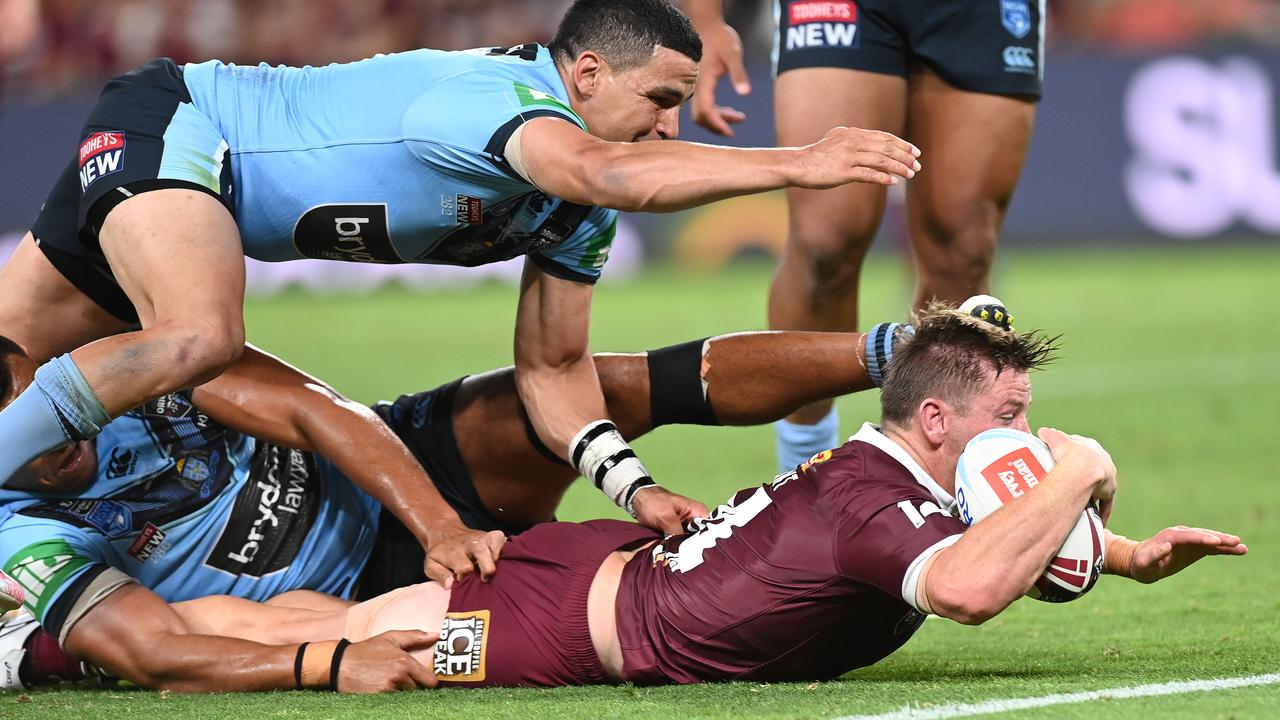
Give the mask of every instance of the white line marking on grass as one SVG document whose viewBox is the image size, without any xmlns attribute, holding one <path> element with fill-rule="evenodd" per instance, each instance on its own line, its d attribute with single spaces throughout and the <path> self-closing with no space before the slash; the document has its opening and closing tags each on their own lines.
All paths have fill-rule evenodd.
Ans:
<svg viewBox="0 0 1280 720">
<path fill-rule="evenodd" d="M 1222 690 L 1261 685 L 1280 684 L 1280 673 L 1267 674 L 1194 681 L 1178 681 L 1084 692 L 1057 694 L 1036 697 L 1001 699 L 977 703 L 945 705 L 927 708 L 907 708 L 883 714 L 843 716 L 834 720 L 935 720 L 1007 712 L 1058 705 L 1086 702 L 1101 699 L 1126 699 Z"/>
</svg>

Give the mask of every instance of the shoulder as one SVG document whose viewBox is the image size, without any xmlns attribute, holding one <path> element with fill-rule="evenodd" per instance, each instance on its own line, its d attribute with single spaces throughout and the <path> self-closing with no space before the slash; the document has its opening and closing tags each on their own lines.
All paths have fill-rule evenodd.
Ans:
<svg viewBox="0 0 1280 720">
<path fill-rule="evenodd" d="M 838 448 L 820 453 L 801 465 L 800 474 L 812 477 L 826 487 L 828 492 L 842 496 L 867 498 L 882 495 L 927 494 L 926 490 L 916 482 L 910 470 L 884 451 L 870 444 L 856 440 L 851 440 Z"/>
<path fill-rule="evenodd" d="M 907 513 L 904 503 L 914 507 L 937 504 L 931 492 L 915 480 L 910 470 L 884 451 L 870 444 L 854 440 L 830 452 L 830 457 L 824 458 L 825 453 L 821 453 L 802 466 L 800 472 L 817 484 L 819 492 L 846 530 L 854 530 L 872 522 L 876 516 L 887 509 L 901 508 Z M 937 512 L 945 512 L 939 507 Z"/>
<path fill-rule="evenodd" d="M 581 127 L 586 126 L 569 104 L 563 84 L 549 54 L 539 45 L 533 54 L 509 54 L 525 46 L 514 48 L 496 48 L 440 53 L 431 62 L 440 64 L 432 70 L 438 78 L 410 110 L 405 120 L 410 130 L 417 128 L 432 131 L 447 128 L 454 136 L 470 129 L 482 147 L 490 144 L 491 137 L 505 123 L 516 123 L 504 133 L 507 138 L 518 125 L 537 117 L 550 116 L 563 118 Z"/>
</svg>

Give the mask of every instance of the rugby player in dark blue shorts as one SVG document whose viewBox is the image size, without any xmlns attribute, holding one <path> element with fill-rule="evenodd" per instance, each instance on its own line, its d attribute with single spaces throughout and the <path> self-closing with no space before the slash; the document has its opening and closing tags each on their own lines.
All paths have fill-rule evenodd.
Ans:
<svg viewBox="0 0 1280 720">
<path fill-rule="evenodd" d="M 916 308 L 934 298 L 955 302 L 986 291 L 1000 228 L 1027 151 L 1043 75 L 1044 0 L 775 0 L 775 110 L 778 145 L 810 143 L 833 126 L 845 125 L 877 129 L 904 136 L 927 155 L 927 170 L 907 185 L 908 223 L 917 275 Z M 848 331 L 858 326 L 857 295 L 861 263 L 885 213 L 885 187 L 852 185 L 826 191 L 788 189 L 789 238 L 768 298 L 770 326 L 777 329 Z M 714 105 L 716 79 L 729 73 L 739 94 L 750 91 L 736 34 L 723 22 L 722 0 L 688 0 L 684 7 L 704 40 L 704 55 L 693 103 L 694 119 L 715 133 L 731 135 L 729 123 L 744 120 L 741 113 Z M 780 469 L 833 444 L 839 425 L 829 400 L 802 409 L 777 425 Z"/>
<path fill-rule="evenodd" d="M 613 501 L 651 527 L 674 529 L 706 508 L 659 486 L 607 417 L 588 344 L 590 301 L 616 235 L 617 211 L 673 212 L 728 197 L 791 186 L 828 187 L 849 182 L 888 183 L 917 167 L 915 148 L 880 131 L 837 128 L 809 147 L 758 151 L 677 142 L 678 112 L 693 91 L 702 46 L 688 19 L 664 0 L 575 0 L 550 44 L 449 52 L 421 49 L 321 67 L 239 66 L 212 61 L 179 65 L 161 58 L 109 82 L 32 230 L 0 273 L 0 331 L 44 363 L 31 386 L 0 412 L 0 483 L 43 452 L 93 438 L 106 423 L 144 402 L 208 381 L 234 364 L 244 352 L 244 256 L 272 262 L 306 258 L 369 263 L 419 263 L 475 266 L 522 256 L 526 259 L 515 320 L 514 347 L 517 385 L 540 439 L 593 478 Z M 430 552 L 460 559 L 442 567 L 466 574 L 469 554 L 486 546 L 433 497 L 440 524 Z"/>
<path fill-rule="evenodd" d="M 1030 370 L 1050 359 L 1053 341 L 985 326 L 950 310 L 923 315 L 914 338 L 897 350 L 881 396 L 883 425 L 866 424 L 847 442 L 760 486 L 746 488 L 688 531 L 667 536 L 621 521 L 541 522 L 510 540 L 500 570 L 488 584 L 472 576 L 448 589 L 438 583 L 415 583 L 357 604 L 305 591 L 261 605 L 240 597 L 212 596 L 175 604 L 164 610 L 211 640 L 267 645 L 283 661 L 239 664 L 245 688 L 316 687 L 356 691 L 439 684 L 463 687 L 580 685 L 622 681 L 650 684 L 737 680 L 764 682 L 825 680 L 878 661 L 908 642 L 928 614 L 977 625 L 1002 612 L 1036 582 L 1091 498 L 1109 503 L 1116 489 L 1114 463 L 1095 441 L 1043 428 L 1057 464 L 1038 485 L 971 528 L 957 516 L 954 480 L 957 461 L 969 438 L 992 427 L 1029 430 Z M 598 366 L 610 407 L 629 437 L 665 422 L 727 423 L 776 417 L 819 393 L 869 387 L 856 335 L 790 333 L 723 336 L 638 356 L 608 356 Z M 539 458 L 527 442 L 509 370 L 464 380 L 446 411 L 436 414 L 443 392 L 420 417 L 425 429 L 442 420 L 453 424 L 459 453 L 486 503 L 539 491 L 551 508 L 574 471 Z M 1248 548 L 1233 534 L 1176 526 L 1140 543 L 1107 533 L 1104 571 L 1148 583 L 1160 580 L 1209 555 L 1244 555 Z M 386 668 L 413 667 L 413 678 L 390 684 L 367 683 L 379 664 L 367 655 L 379 641 L 412 640 L 419 666 L 398 655 Z M 136 642 L 136 626 L 121 626 L 117 643 L 98 637 L 98 653 L 119 658 L 119 645 Z M 421 397 L 403 404 L 402 421 L 411 424 Z M 201 685 L 177 683 L 178 668 L 167 684 L 195 692 Z M 489 482 L 505 467 L 506 485 Z M 95 607 L 77 626 L 94 622 Z"/>
</svg>

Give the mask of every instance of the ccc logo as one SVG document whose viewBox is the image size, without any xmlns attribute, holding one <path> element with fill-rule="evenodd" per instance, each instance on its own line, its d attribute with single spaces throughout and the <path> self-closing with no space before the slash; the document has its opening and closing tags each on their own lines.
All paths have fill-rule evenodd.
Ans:
<svg viewBox="0 0 1280 720">
<path fill-rule="evenodd" d="M 1009 46 L 1004 48 L 1003 53 L 1003 59 L 1006 67 L 1024 69 L 1033 69 L 1037 66 L 1034 57 L 1034 50 L 1031 48 L 1016 46 Z"/>
</svg>

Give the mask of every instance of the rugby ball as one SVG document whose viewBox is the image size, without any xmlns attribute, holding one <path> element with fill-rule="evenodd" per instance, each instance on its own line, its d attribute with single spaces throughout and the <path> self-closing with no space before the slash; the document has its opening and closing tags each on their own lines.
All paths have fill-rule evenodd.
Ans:
<svg viewBox="0 0 1280 720">
<path fill-rule="evenodd" d="M 1005 504 L 1021 496 L 1039 483 L 1055 465 L 1049 449 L 1041 440 L 1024 432 L 1003 427 L 980 433 L 968 443 L 957 464 L 955 483 L 955 494 L 961 518 L 968 525 L 976 524 Z M 1105 548 L 1102 522 L 1094 507 L 1086 508 L 1043 574 L 1026 594 L 1034 599 L 1050 602 L 1068 602 L 1085 594 L 1095 585 L 1101 573 Z"/>
</svg>

